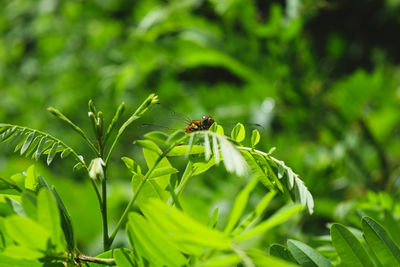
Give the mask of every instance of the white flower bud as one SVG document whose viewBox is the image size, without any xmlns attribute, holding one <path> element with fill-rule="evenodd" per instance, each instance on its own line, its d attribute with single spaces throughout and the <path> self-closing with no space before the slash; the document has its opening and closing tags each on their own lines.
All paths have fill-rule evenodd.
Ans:
<svg viewBox="0 0 400 267">
<path fill-rule="evenodd" d="M 96 158 L 92 160 L 89 167 L 89 174 L 90 178 L 95 179 L 100 179 L 100 180 L 104 178 L 104 173 L 103 166 L 105 166 L 105 164 L 102 158 Z"/>
</svg>

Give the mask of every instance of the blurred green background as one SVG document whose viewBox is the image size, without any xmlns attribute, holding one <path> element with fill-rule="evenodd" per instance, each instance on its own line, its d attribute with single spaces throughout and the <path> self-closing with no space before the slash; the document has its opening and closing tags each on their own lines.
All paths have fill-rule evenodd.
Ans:
<svg viewBox="0 0 400 267">
<path fill-rule="evenodd" d="M 305 233 L 320 234 L 326 232 L 325 223 L 335 220 L 334 209 L 341 202 L 364 196 L 368 190 L 389 192 L 395 200 L 399 196 L 400 168 L 400 0 L 364 0 L 346 1 L 294 0 L 278 1 L 252 0 L 179 0 L 173 1 L 151 0 L 130 1 L 126 0 L 67 1 L 45 0 L 4 0 L 0 5 L 0 121 L 45 130 L 62 139 L 85 156 L 90 152 L 78 136 L 49 114 L 45 108 L 52 106 L 59 109 L 85 130 L 91 131 L 87 114 L 87 102 L 91 98 L 109 121 L 120 102 L 125 101 L 128 115 L 151 93 L 157 93 L 163 105 L 195 119 L 207 113 L 223 124 L 239 122 L 262 124 L 260 150 L 266 151 L 275 146 L 274 156 L 285 161 L 303 179 L 315 198 L 317 212 L 312 216 L 303 216 L 297 223 Z M 100 215 L 94 193 L 83 173 L 72 172 L 73 160 L 55 161 L 49 169 L 43 161 L 36 163 L 42 175 L 55 184 L 72 216 L 80 247 L 90 253 L 97 253 L 101 246 L 101 230 Z M 197 219 L 205 221 L 214 207 L 220 206 L 222 216 L 229 211 L 231 201 L 246 181 L 226 174 L 222 168 L 217 168 L 190 182 L 185 200 L 186 210 Z M 117 155 L 110 171 L 110 218 L 114 222 L 131 196 L 130 175 Z M 13 154 L 11 146 L 1 145 L 0 150 L 0 175 L 5 176 L 21 171 L 34 162 Z M 131 143 L 146 131 L 138 125 L 131 128 L 120 144 L 118 153 L 143 162 L 140 150 Z M 161 109 L 153 109 L 139 123 L 184 127 L 184 122 L 173 126 Z M 296 235 L 292 227 L 281 231 L 284 238 Z M 117 245 L 125 243 L 121 234 Z"/>
</svg>

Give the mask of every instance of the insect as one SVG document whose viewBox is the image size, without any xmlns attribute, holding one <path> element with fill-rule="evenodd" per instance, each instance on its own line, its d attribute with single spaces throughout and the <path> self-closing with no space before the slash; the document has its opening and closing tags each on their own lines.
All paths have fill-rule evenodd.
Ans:
<svg viewBox="0 0 400 267">
<path fill-rule="evenodd" d="M 188 125 L 185 129 L 185 133 L 188 134 L 192 132 L 204 130 L 208 130 L 215 121 L 211 116 L 202 116 L 201 120 L 194 120 L 190 121 Z"/>
</svg>

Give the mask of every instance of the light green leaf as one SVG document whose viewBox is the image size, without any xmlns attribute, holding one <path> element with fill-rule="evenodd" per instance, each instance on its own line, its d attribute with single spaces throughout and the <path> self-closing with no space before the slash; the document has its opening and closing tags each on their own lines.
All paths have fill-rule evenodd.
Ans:
<svg viewBox="0 0 400 267">
<path fill-rule="evenodd" d="M 134 174 L 141 174 L 141 169 L 139 165 L 132 159 L 127 157 L 122 157 L 121 159 L 125 164 L 128 169 Z"/>
<path fill-rule="evenodd" d="M 170 175 L 178 172 L 178 170 L 172 167 L 162 167 L 154 169 L 152 173 L 150 174 L 149 178 L 152 179 L 157 178 L 161 176 Z"/>
<path fill-rule="evenodd" d="M 399 247 L 395 244 L 384 229 L 375 221 L 368 217 L 364 217 L 362 220 L 362 227 L 363 233 L 369 247 L 373 250 L 379 261 L 383 266 L 389 266 L 400 265 L 400 251 Z"/>
<path fill-rule="evenodd" d="M 374 265 L 371 260 L 369 256 L 360 242 L 344 225 L 339 224 L 335 223 L 331 227 L 330 231 L 332 239 L 332 242 L 337 252 L 341 259 L 341 266 L 357 267 L 358 266 L 369 266 L 373 267 Z"/>
<path fill-rule="evenodd" d="M 27 189 L 31 189 L 29 190 L 35 191 L 37 190 L 39 186 L 39 182 L 38 175 L 36 171 L 36 169 L 34 165 L 31 165 L 26 171 L 26 176 L 24 186 Z"/>
<path fill-rule="evenodd" d="M 117 249 L 115 250 L 114 251 L 114 257 L 117 267 L 131 267 L 129 266 L 135 267 L 137 266 L 134 257 L 133 253 L 127 249 Z"/>
<path fill-rule="evenodd" d="M 301 205 L 299 204 L 288 204 L 272 215 L 272 216 L 255 227 L 246 231 L 245 231 L 240 235 L 235 238 L 236 241 L 239 242 L 247 239 L 259 234 L 264 233 L 273 227 L 274 227 L 281 224 L 296 214 L 302 211 L 305 208 Z"/>
<path fill-rule="evenodd" d="M 141 203 L 145 203 L 149 201 L 149 199 L 154 198 L 156 198 L 164 200 L 168 197 L 168 193 L 159 186 L 155 180 L 148 180 L 143 186 L 141 190 L 136 199 L 137 204 L 140 205 Z M 134 193 L 137 189 L 141 179 L 143 179 L 143 176 L 137 174 L 132 176 L 132 187 Z"/>
<path fill-rule="evenodd" d="M 23 207 L 19 202 L 14 199 L 7 197 L 5 197 L 6 202 L 12 209 L 15 213 L 21 216 L 26 216 L 25 211 Z"/>
<path fill-rule="evenodd" d="M 214 157 L 207 162 L 199 162 L 193 163 L 193 172 L 192 174 L 193 176 L 198 175 L 206 171 L 210 168 L 215 165 L 215 161 Z"/>
<path fill-rule="evenodd" d="M 39 259 L 45 256 L 43 252 L 24 246 L 16 245 L 10 245 L 12 246 L 7 246 L 0 256 L 0 262 L 2 267 L 7 266 L 14 267 L 19 266 L 17 267 L 28 266 L 26 267 L 34 266 L 43 266 L 43 262 L 39 265 L 39 262 L 29 261 L 23 261 L 26 260 L 32 260 Z M 9 260 L 5 259 L 5 262 L 3 262 L 4 257 L 10 257 Z"/>
<path fill-rule="evenodd" d="M 187 136 L 184 131 L 180 130 L 179 130 L 177 131 L 176 131 L 168 137 L 166 144 L 169 145 L 171 145 L 177 142 L 179 143 L 179 142 L 183 141 L 184 138 L 187 137 Z"/>
<path fill-rule="evenodd" d="M 251 146 L 254 147 L 259 143 L 260 139 L 260 135 L 258 130 L 256 129 L 252 131 L 251 142 Z"/>
<path fill-rule="evenodd" d="M 242 215 L 247 204 L 250 194 L 255 188 L 258 183 L 258 178 L 254 177 L 246 186 L 237 196 L 235 199 L 227 224 L 224 231 L 225 233 L 229 233 L 232 231 Z"/>
<path fill-rule="evenodd" d="M 216 230 L 208 227 L 196 221 L 176 208 L 167 205 L 156 199 L 152 199 L 146 204 L 139 206 L 145 216 L 153 225 L 158 227 L 160 231 L 166 234 L 170 240 L 174 242 L 181 252 L 198 255 L 201 254 L 204 248 L 213 248 L 226 249 L 230 248 L 230 238 Z"/>
<path fill-rule="evenodd" d="M 58 142 L 54 142 L 54 143 L 51 149 L 50 150 L 50 151 L 47 158 L 47 165 L 51 165 L 50 164 L 53 160 L 57 152 L 58 144 Z"/>
<path fill-rule="evenodd" d="M 34 136 L 35 136 L 35 132 L 33 132 L 29 134 L 24 143 L 20 151 L 21 156 L 25 151 L 26 151 L 33 140 Z"/>
<path fill-rule="evenodd" d="M 313 267 L 311 266 L 320 267 L 333 267 L 333 265 L 324 257 L 312 248 L 309 246 L 299 241 L 293 240 L 288 240 L 287 244 L 288 248 L 292 255 L 301 266 L 308 266 Z"/>
<path fill-rule="evenodd" d="M 190 146 L 186 145 L 180 145 L 182 146 L 177 146 L 172 149 L 168 154 L 168 156 L 181 156 L 199 154 L 204 153 L 205 149 L 204 146 L 198 145 L 194 145 Z M 190 151 L 189 149 L 190 147 Z"/>
<path fill-rule="evenodd" d="M 155 152 L 159 155 L 163 154 L 162 153 L 161 149 L 152 141 L 148 140 L 136 140 L 135 143 L 136 144 L 140 145 L 143 149 L 151 150 L 151 151 Z"/>
<path fill-rule="evenodd" d="M 37 213 L 38 222 L 48 230 L 51 236 L 52 244 L 56 246 L 57 251 L 61 252 L 65 249 L 64 244 L 60 238 L 61 234 L 61 224 L 59 212 L 57 205 L 54 198 L 47 188 L 42 188 L 39 192 L 37 199 L 37 209 L 38 215 Z"/>
<path fill-rule="evenodd" d="M 152 132 L 146 133 L 144 136 L 145 138 L 154 142 L 160 145 L 166 145 L 166 142 L 169 136 L 166 133 L 158 131 L 154 131 Z"/>
<path fill-rule="evenodd" d="M 235 127 L 233 129 L 231 133 L 231 135 L 232 139 L 239 143 L 243 141 L 245 138 L 245 129 L 242 123 L 237 123 Z"/>
<path fill-rule="evenodd" d="M 179 267 L 186 264 L 186 258 L 176 249 L 174 244 L 165 237 L 164 233 L 160 231 L 160 229 L 150 224 L 140 215 L 136 213 L 130 213 L 128 216 L 127 232 L 132 245 L 136 252 L 145 258 L 155 266 L 174 266 Z"/>
<path fill-rule="evenodd" d="M 36 149 L 35 155 L 35 159 L 38 160 L 43 152 L 44 150 L 44 144 L 45 146 L 47 136 L 43 136 L 39 142 L 39 143 Z"/>
<path fill-rule="evenodd" d="M 12 215 L 4 219 L 5 228 L 9 236 L 16 242 L 22 246 L 43 251 L 47 251 L 47 243 L 50 238 L 50 234 L 46 229 L 36 222 L 29 218 L 23 217 L 16 215 Z"/>
<path fill-rule="evenodd" d="M 50 187 L 46 180 L 41 176 L 39 174 L 39 180 L 40 178 L 42 185 L 43 183 L 52 194 L 56 202 L 57 206 L 58 207 L 61 219 L 61 226 L 63 230 L 65 239 L 67 243 L 67 248 L 70 253 L 75 251 L 75 240 L 74 233 L 73 231 L 71 218 L 63 202 L 54 187 Z"/>
<path fill-rule="evenodd" d="M 223 255 L 218 255 L 211 258 L 207 260 L 202 262 L 198 262 L 195 266 L 196 267 L 219 267 L 234 266 L 238 266 L 239 263 L 240 265 L 241 259 L 237 254 L 221 254 Z"/>
</svg>

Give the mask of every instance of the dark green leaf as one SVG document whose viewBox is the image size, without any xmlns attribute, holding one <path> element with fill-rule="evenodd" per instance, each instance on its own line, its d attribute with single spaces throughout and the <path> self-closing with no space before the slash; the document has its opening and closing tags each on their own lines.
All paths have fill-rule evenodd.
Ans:
<svg viewBox="0 0 400 267">
<path fill-rule="evenodd" d="M 324 257 L 312 248 L 309 246 L 299 241 L 293 240 L 288 240 L 287 244 L 288 248 L 292 255 L 295 259 L 301 266 L 305 266 L 326 267 L 333 267 L 333 265 Z"/>
<path fill-rule="evenodd" d="M 278 244 L 274 244 L 270 247 L 269 251 L 270 255 L 290 262 L 296 263 L 296 261 L 292 255 L 289 251 L 288 248 L 282 245 Z"/>
<path fill-rule="evenodd" d="M 400 250 L 392 240 L 384 229 L 375 221 L 368 217 L 364 217 L 362 220 L 362 225 L 363 233 L 369 247 L 373 250 L 379 261 L 383 266 L 391 266 L 400 264 Z"/>
<path fill-rule="evenodd" d="M 373 267 L 374 265 L 371 260 L 364 248 L 356 237 L 344 226 L 340 224 L 333 224 L 330 229 L 332 240 L 332 242 L 336 249 L 341 259 L 341 266 L 369 266 Z"/>
</svg>

